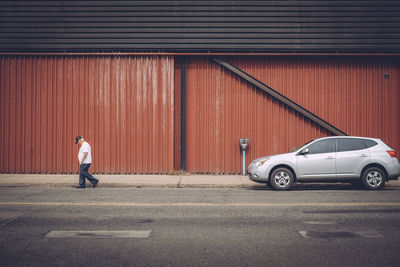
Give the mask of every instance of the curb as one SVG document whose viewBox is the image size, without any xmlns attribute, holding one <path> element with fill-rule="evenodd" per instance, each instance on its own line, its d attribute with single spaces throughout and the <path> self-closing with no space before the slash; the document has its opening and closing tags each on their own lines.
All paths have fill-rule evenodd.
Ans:
<svg viewBox="0 0 400 267">
<path fill-rule="evenodd" d="M 241 185 L 209 184 L 128 184 L 118 183 L 120 184 L 112 183 L 102 183 L 100 182 L 97 188 L 249 188 L 260 187 L 265 188 L 265 184 L 245 185 Z M 71 188 L 75 188 L 77 185 L 69 183 L 9 183 L 0 183 L 0 187 L 58 187 Z M 87 188 L 93 188 L 88 183 Z"/>
<path fill-rule="evenodd" d="M 130 184 L 118 183 L 99 183 L 99 186 L 96 188 L 196 188 L 213 189 L 211 188 L 220 189 L 224 188 L 255 189 L 272 189 L 263 184 L 234 184 L 230 185 L 222 184 L 180 184 L 182 183 L 174 184 L 136 184 L 128 183 Z M 292 189 L 306 189 L 317 190 L 336 189 L 351 189 L 350 185 L 346 183 L 299 183 L 294 185 Z M 55 187 L 74 188 L 77 186 L 75 184 L 67 183 L 0 183 L 0 187 Z M 386 183 L 384 189 L 391 189 L 400 188 L 400 183 Z M 354 188 L 354 190 L 363 190 L 363 188 Z M 92 185 L 88 185 L 87 188 L 90 189 Z"/>
</svg>

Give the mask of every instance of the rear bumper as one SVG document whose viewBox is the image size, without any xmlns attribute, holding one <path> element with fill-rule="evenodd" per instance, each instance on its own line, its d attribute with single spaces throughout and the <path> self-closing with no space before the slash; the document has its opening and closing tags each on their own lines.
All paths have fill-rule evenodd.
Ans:
<svg viewBox="0 0 400 267">
<path fill-rule="evenodd" d="M 398 159 L 396 158 L 394 158 L 391 162 L 386 165 L 385 167 L 387 171 L 388 176 L 388 180 L 398 180 L 400 175 L 400 163 Z"/>
</svg>

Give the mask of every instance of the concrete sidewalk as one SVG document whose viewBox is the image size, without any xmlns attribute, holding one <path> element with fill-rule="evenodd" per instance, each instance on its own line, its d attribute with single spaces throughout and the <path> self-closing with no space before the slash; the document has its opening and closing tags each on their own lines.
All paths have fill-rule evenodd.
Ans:
<svg viewBox="0 0 400 267">
<path fill-rule="evenodd" d="M 244 188 L 265 187 L 265 185 L 250 181 L 247 176 L 237 175 L 204 175 L 190 174 L 188 175 L 94 175 L 100 180 L 99 187 L 134 187 L 138 188 L 145 187 L 172 188 Z M 54 174 L 50 175 L 28 174 L 0 174 L 0 186 L 49 186 L 74 187 L 78 185 L 78 174 L 64 175 L 58 175 Z M 400 187 L 400 180 L 387 182 L 386 188 Z M 87 182 L 89 188 L 91 183 Z"/>
<path fill-rule="evenodd" d="M 99 179 L 99 187 L 150 187 L 173 188 L 192 188 L 242 188 L 263 185 L 261 184 L 250 181 L 247 176 L 237 175 L 95 175 L 95 177 Z M 0 186 L 39 186 L 43 185 L 48 186 L 65 186 L 69 187 L 78 185 L 78 174 L 68 175 L 57 175 L 21 174 L 0 174 Z M 87 186 L 90 187 L 90 182 L 87 181 Z"/>
</svg>

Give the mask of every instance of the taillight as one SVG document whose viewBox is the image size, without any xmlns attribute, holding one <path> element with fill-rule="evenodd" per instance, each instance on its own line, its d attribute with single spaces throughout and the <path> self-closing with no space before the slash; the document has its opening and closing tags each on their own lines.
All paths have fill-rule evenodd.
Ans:
<svg viewBox="0 0 400 267">
<path fill-rule="evenodd" d="M 387 151 L 387 152 L 391 157 L 396 158 L 398 156 L 396 152 L 394 151 Z"/>
</svg>

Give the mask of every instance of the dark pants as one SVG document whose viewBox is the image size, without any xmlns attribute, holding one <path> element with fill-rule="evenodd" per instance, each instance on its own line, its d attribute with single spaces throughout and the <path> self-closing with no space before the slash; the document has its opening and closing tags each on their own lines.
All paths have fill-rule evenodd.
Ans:
<svg viewBox="0 0 400 267">
<path fill-rule="evenodd" d="M 86 187 L 85 178 L 86 177 L 92 184 L 96 184 L 99 180 L 94 177 L 93 175 L 88 172 L 88 170 L 91 164 L 83 164 L 80 166 L 79 179 L 79 186 L 82 187 Z"/>
</svg>

